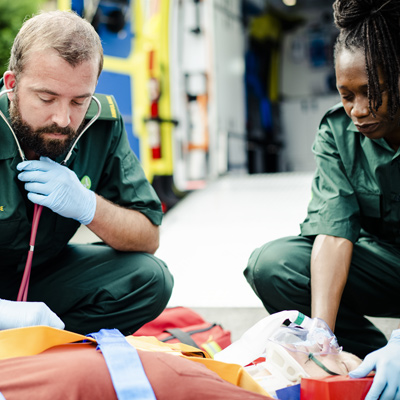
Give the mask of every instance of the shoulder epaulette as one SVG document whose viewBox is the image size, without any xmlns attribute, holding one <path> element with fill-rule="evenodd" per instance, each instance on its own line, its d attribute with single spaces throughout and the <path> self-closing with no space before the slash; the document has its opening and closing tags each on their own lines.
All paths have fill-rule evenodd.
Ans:
<svg viewBox="0 0 400 400">
<path fill-rule="evenodd" d="M 326 112 L 325 116 L 328 115 L 330 115 L 338 111 L 339 110 L 344 110 L 343 105 L 340 101 L 339 103 L 338 103 L 332 107 Z"/>
<path fill-rule="evenodd" d="M 99 101 L 101 105 L 101 113 L 98 119 L 107 120 L 115 120 L 119 118 L 119 112 L 117 104 L 113 95 L 108 95 L 95 93 L 94 97 L 95 96 Z M 86 119 L 90 119 L 97 114 L 98 108 L 96 102 L 92 100 L 89 108 L 86 114 Z"/>
</svg>

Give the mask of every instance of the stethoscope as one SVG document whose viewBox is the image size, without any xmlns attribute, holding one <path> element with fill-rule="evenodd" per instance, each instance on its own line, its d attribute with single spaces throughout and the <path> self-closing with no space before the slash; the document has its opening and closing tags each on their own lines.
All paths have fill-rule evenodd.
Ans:
<svg viewBox="0 0 400 400">
<path fill-rule="evenodd" d="M 33 256 L 36 237 L 39 222 L 43 207 L 43 206 L 34 203 L 34 208 L 28 254 L 23 276 L 16 301 L 26 301 L 27 297 Z M 98 108 L 97 112 L 84 127 L 71 146 L 65 158 L 61 163 L 61 165 L 66 165 L 76 144 L 82 136 L 88 129 L 98 118 L 101 112 L 101 102 L 94 96 L 92 96 L 92 100 L 94 100 Z M 27 160 L 14 131 L 7 119 L 0 108 L 0 116 L 7 125 L 11 132 L 17 145 L 18 151 L 21 157 L 22 161 L 27 161 Z M 6 94 L 13 91 L 13 89 L 8 89 L 0 92 L 0 98 Z"/>
</svg>

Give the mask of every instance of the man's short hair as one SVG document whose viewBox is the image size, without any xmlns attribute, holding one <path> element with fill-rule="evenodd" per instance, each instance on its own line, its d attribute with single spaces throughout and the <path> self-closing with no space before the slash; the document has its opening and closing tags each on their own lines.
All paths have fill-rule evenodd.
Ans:
<svg viewBox="0 0 400 400">
<path fill-rule="evenodd" d="M 90 61 L 97 58 L 99 63 L 98 77 L 103 69 L 103 51 L 100 39 L 96 31 L 90 23 L 71 11 L 58 11 L 43 12 L 32 17 L 24 22 L 19 32 L 15 38 L 11 51 L 8 69 L 14 73 L 17 80 L 19 75 L 24 71 L 30 52 L 51 49 L 56 51 L 58 55 L 74 67 L 81 64 L 83 62 Z"/>
</svg>

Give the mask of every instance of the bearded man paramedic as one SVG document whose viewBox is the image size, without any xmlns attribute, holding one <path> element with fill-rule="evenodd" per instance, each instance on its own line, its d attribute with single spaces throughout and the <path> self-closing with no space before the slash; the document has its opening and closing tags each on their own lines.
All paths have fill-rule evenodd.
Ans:
<svg viewBox="0 0 400 400">
<path fill-rule="evenodd" d="M 127 335 L 160 314 L 169 300 L 173 285 L 173 279 L 165 264 L 153 255 L 159 244 L 159 228 L 162 218 L 161 204 L 129 145 L 123 121 L 112 96 L 96 95 L 102 107 L 99 117 L 80 138 L 65 166 L 60 165 L 81 130 L 97 111 L 96 103 L 92 99 L 103 64 L 103 53 L 99 37 L 91 25 L 72 12 L 52 11 L 34 16 L 24 23 L 13 44 L 9 66 L 0 83 L 0 91 L 13 89 L 0 99 L 0 109 L 15 131 L 16 141 L 5 121 L 0 121 L 0 177 L 2 184 L 0 195 L 0 299 L 0 308 L 2 319 L 0 329 L 39 323 L 62 327 L 74 332 L 87 333 L 104 328 L 116 328 Z M 38 229 L 27 303 L 15 302 L 26 261 L 34 204 L 44 205 Z M 103 240 L 102 244 L 73 245 L 68 242 L 82 223 Z M 17 142 L 25 155 L 26 161 L 21 162 Z"/>
</svg>

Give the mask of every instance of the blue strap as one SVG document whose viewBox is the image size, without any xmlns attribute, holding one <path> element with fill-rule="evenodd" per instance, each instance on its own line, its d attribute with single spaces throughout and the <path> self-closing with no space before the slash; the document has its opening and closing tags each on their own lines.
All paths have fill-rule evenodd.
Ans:
<svg viewBox="0 0 400 400">
<path fill-rule="evenodd" d="M 0 400 L 6 400 L 2 393 L 0 391 Z"/>
<path fill-rule="evenodd" d="M 153 390 L 143 368 L 141 361 L 136 349 L 130 345 L 118 329 L 103 329 L 98 332 L 87 335 L 93 338 L 97 341 L 97 349 L 100 349 L 106 361 L 117 396 L 119 400 L 132 400 L 136 399 L 145 400 L 156 400 Z"/>
<path fill-rule="evenodd" d="M 302 385 L 299 384 L 295 385 L 276 390 L 276 394 L 279 400 L 300 400 L 300 390 L 301 386 Z"/>
</svg>

